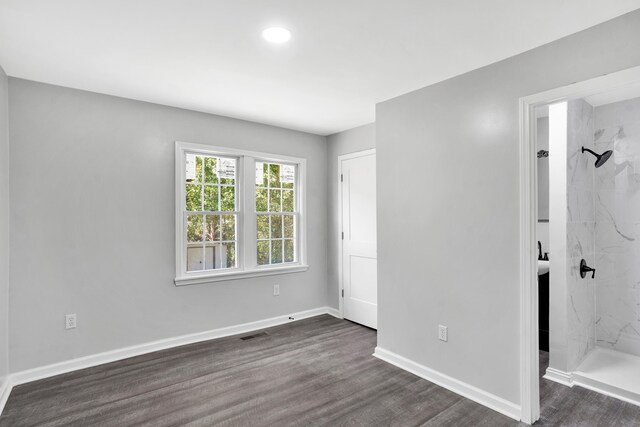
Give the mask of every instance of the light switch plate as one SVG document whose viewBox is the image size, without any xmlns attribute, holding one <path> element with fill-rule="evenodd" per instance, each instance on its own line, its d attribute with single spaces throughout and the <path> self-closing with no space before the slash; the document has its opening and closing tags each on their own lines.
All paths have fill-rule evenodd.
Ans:
<svg viewBox="0 0 640 427">
<path fill-rule="evenodd" d="M 438 334 L 439 340 L 447 342 L 448 340 L 448 327 L 443 325 L 439 325 Z"/>
<path fill-rule="evenodd" d="M 77 324 L 77 321 L 76 314 L 69 314 L 65 315 L 65 329 L 71 329 L 76 328 Z"/>
</svg>

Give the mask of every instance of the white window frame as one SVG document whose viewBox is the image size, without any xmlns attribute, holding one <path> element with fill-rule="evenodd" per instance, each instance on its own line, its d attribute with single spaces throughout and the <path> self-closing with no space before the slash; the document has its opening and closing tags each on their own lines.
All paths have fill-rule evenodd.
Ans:
<svg viewBox="0 0 640 427">
<path fill-rule="evenodd" d="M 306 238 L 307 234 L 306 205 L 306 159 L 260 152 L 176 141 L 175 146 L 175 256 L 176 276 L 174 282 L 179 286 L 270 275 L 300 272 L 308 270 Z M 185 197 L 185 164 L 186 152 L 211 156 L 233 157 L 237 159 L 236 178 L 237 240 L 236 255 L 237 267 L 225 269 L 196 271 L 186 271 L 186 229 L 184 225 Z M 296 228 L 296 262 L 258 266 L 257 261 L 257 242 L 255 196 L 255 162 L 265 162 L 292 164 L 296 166 L 295 208 L 298 213 L 298 222 Z"/>
</svg>

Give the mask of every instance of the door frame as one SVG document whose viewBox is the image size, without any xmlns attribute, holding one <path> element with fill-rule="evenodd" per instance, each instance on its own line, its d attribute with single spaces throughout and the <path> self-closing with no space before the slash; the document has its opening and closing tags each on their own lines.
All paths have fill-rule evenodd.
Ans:
<svg viewBox="0 0 640 427">
<path fill-rule="evenodd" d="M 354 152 L 338 156 L 338 172 L 337 176 L 338 188 L 338 237 L 338 265 L 339 287 L 338 292 L 340 317 L 344 319 L 344 305 L 343 292 L 344 288 L 343 273 L 343 241 L 342 237 L 343 227 L 342 181 L 341 177 L 343 172 L 342 161 L 367 156 L 372 154 L 376 154 L 376 148 Z"/>
<path fill-rule="evenodd" d="M 540 418 L 538 332 L 538 309 L 537 276 L 536 243 L 537 201 L 536 124 L 535 107 L 577 98 L 620 88 L 633 84 L 640 84 L 640 66 L 638 66 L 524 97 L 519 99 L 519 122 L 520 126 L 519 151 L 520 237 L 520 364 L 521 370 L 520 385 L 521 421 L 531 424 Z"/>
</svg>

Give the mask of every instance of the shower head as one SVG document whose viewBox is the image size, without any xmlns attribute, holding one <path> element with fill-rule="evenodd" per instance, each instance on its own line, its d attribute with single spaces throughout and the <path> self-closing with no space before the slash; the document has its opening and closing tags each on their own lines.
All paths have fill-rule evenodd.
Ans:
<svg viewBox="0 0 640 427">
<path fill-rule="evenodd" d="M 597 168 L 598 168 L 604 164 L 611 156 L 613 152 L 611 151 L 613 150 L 608 150 L 604 152 L 603 152 L 596 161 L 595 166 Z"/>
<path fill-rule="evenodd" d="M 608 150 L 602 153 L 603 154 L 598 154 L 591 150 L 584 147 L 582 147 L 582 153 L 587 152 L 591 153 L 592 154 L 596 157 L 595 167 L 598 168 L 605 164 L 612 154 L 612 150 Z"/>
</svg>

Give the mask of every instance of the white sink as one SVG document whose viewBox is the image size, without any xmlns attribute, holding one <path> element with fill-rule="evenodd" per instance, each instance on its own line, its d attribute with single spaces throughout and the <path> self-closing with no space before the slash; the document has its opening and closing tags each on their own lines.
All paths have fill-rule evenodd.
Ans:
<svg viewBox="0 0 640 427">
<path fill-rule="evenodd" d="M 548 273 L 549 271 L 549 261 L 547 260 L 539 260 L 537 261 L 538 269 L 538 275 L 542 275 Z"/>
</svg>

